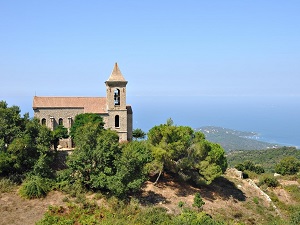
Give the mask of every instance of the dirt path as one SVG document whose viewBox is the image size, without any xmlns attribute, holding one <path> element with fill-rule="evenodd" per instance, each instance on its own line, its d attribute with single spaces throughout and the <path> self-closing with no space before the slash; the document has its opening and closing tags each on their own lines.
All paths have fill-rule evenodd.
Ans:
<svg viewBox="0 0 300 225">
<path fill-rule="evenodd" d="M 65 196 L 61 193 L 56 191 L 51 192 L 48 196 L 42 199 L 37 199 L 29 200 L 21 198 L 17 193 L 17 189 L 13 192 L 7 193 L 0 193 L 0 225 L 33 225 L 42 218 L 44 214 L 47 210 L 49 205 L 66 205 L 62 200 Z"/>
</svg>

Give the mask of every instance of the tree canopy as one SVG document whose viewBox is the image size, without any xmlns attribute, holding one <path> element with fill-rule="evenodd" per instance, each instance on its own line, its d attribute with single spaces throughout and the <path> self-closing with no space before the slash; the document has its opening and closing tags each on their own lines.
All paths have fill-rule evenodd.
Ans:
<svg viewBox="0 0 300 225">
<path fill-rule="evenodd" d="M 132 133 L 133 137 L 133 138 L 138 139 L 144 139 L 146 135 L 146 133 L 139 128 L 135 129 L 134 129 Z"/>
<path fill-rule="evenodd" d="M 146 179 L 146 173 L 145 166 L 151 159 L 151 154 L 145 143 L 141 142 L 133 142 L 122 144 L 119 143 L 119 137 L 115 131 L 107 130 L 99 130 L 98 124 L 87 123 L 87 124 L 77 129 L 82 134 L 75 136 L 76 147 L 73 153 L 68 160 L 67 163 L 71 173 L 71 182 L 78 182 L 83 186 L 88 189 L 108 191 L 117 196 L 122 196 L 126 193 L 138 190 Z"/>
<path fill-rule="evenodd" d="M 53 156 L 50 150 L 51 145 L 53 141 L 51 131 L 46 127 L 41 125 L 37 119 L 29 119 L 28 113 L 22 117 L 20 114 L 20 109 L 16 106 L 8 107 L 6 102 L 2 101 L 0 103 L 0 176 L 7 176 L 11 174 L 24 174 L 30 172 L 40 176 L 49 176 L 52 172 L 50 165 Z"/>
<path fill-rule="evenodd" d="M 155 159 L 154 162 L 157 171 L 161 171 L 165 170 L 177 174 L 186 180 L 192 180 L 196 182 L 203 182 L 209 184 L 217 177 L 221 175 L 227 169 L 227 163 L 224 151 L 220 145 L 208 142 L 205 138 L 204 134 L 200 132 L 196 132 L 191 128 L 187 126 L 177 126 L 173 125 L 173 121 L 168 120 L 166 124 L 162 124 L 154 127 L 148 132 L 148 139 L 151 145 L 152 152 Z"/>
<path fill-rule="evenodd" d="M 300 161 L 294 157 L 290 156 L 284 158 L 277 164 L 276 164 L 275 168 L 275 172 L 284 175 L 291 175 L 295 174 L 300 171 Z"/>
<path fill-rule="evenodd" d="M 70 129 L 70 136 L 74 138 L 75 138 L 76 134 L 78 131 L 78 129 L 88 123 L 91 123 L 96 125 L 99 130 L 103 129 L 104 124 L 103 119 L 101 116 L 101 115 L 93 113 L 86 113 L 82 114 L 79 114 L 75 116 L 75 120 L 74 123 Z"/>
</svg>

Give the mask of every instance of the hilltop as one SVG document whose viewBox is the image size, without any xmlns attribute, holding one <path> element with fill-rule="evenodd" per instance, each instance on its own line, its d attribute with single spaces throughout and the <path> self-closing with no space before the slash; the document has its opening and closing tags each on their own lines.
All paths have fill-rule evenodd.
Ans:
<svg viewBox="0 0 300 225">
<path fill-rule="evenodd" d="M 194 130 L 203 132 L 205 135 L 207 140 L 216 143 L 220 144 L 224 149 L 225 151 L 240 150 L 258 150 L 270 148 L 274 148 L 278 147 L 278 145 L 273 143 L 269 143 L 257 140 L 259 137 L 257 133 L 253 132 L 241 131 L 213 126 L 205 126 L 196 129 Z"/>
</svg>

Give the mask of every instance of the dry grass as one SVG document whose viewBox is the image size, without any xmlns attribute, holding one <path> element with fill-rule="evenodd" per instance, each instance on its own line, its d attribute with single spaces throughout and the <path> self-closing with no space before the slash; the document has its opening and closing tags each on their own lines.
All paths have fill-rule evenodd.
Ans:
<svg viewBox="0 0 300 225">
<path fill-rule="evenodd" d="M 134 196 L 142 206 L 158 206 L 166 208 L 169 213 L 176 214 L 180 213 L 182 209 L 178 204 L 180 202 L 184 203 L 182 207 L 188 207 L 192 208 L 193 201 L 195 193 L 200 193 L 205 203 L 203 210 L 215 219 L 230 220 L 234 223 L 240 222 L 246 224 L 265 224 L 278 216 L 278 212 L 272 207 L 265 197 L 261 195 L 260 190 L 252 185 L 246 180 L 241 179 L 237 177 L 232 173 L 228 173 L 208 186 L 203 186 L 199 188 L 193 186 L 185 183 L 180 182 L 165 174 L 156 186 L 150 181 L 146 182 L 144 187 L 139 195 Z M 24 224 L 28 225 L 33 224 L 42 218 L 44 213 L 47 211 L 49 205 L 65 206 L 69 200 L 69 197 L 57 191 L 53 191 L 44 198 L 40 199 L 27 200 L 19 197 L 17 188 L 13 188 L 11 192 L 0 193 L 0 224 L 3 225 L 13 224 L 18 225 Z M 278 202 L 284 202 L 288 204 L 299 204 L 299 202 L 295 202 L 292 191 L 284 187 L 292 183 L 281 180 L 284 185 L 270 190 L 278 200 Z M 103 204 L 103 196 L 99 193 L 86 196 L 89 199 L 95 200 L 98 204 Z M 287 218 L 285 212 L 281 212 L 283 218 Z"/>
</svg>

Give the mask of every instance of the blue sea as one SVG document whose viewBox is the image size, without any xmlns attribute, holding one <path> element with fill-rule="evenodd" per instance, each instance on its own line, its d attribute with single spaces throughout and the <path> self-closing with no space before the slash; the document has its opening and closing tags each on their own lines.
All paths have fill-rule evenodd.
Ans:
<svg viewBox="0 0 300 225">
<path fill-rule="evenodd" d="M 186 125 L 194 128 L 198 128 L 202 126 L 216 126 L 243 131 L 249 131 L 258 133 L 258 140 L 288 146 L 295 146 L 300 149 L 300 96 L 270 96 L 266 97 L 258 96 L 150 96 L 129 96 L 127 98 L 127 103 L 133 106 L 133 124 L 134 128 L 140 128 L 146 132 L 154 126 L 161 124 L 166 122 L 168 118 L 172 118 L 175 125 Z M 3 99 L 10 105 L 18 105 L 22 109 L 22 113 L 29 112 L 33 117 L 32 104 L 32 97 L 25 96 L 23 97 Z"/>
<path fill-rule="evenodd" d="M 243 131 L 250 131 L 258 133 L 258 140 L 288 146 L 295 146 L 300 149 L 300 96 L 205 96 L 153 96 L 149 97 L 141 96 L 135 97 L 128 97 L 127 102 L 133 106 L 134 118 L 134 128 L 140 128 L 146 132 L 154 126 L 166 122 L 167 118 L 172 118 L 175 125 L 186 125 L 194 128 L 198 128 L 202 126 L 216 126 Z"/>
</svg>

